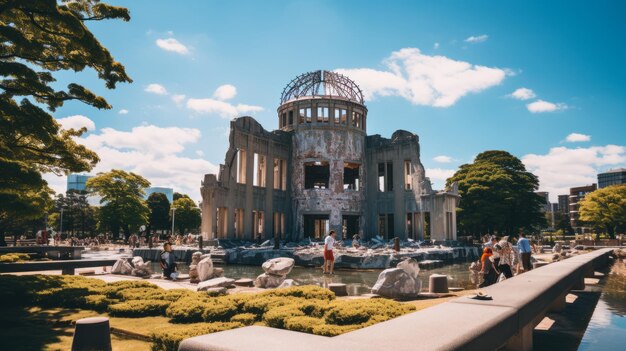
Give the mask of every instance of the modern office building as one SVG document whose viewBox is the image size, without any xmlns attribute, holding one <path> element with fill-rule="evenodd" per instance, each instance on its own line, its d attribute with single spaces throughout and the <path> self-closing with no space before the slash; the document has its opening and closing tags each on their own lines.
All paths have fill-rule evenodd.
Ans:
<svg viewBox="0 0 626 351">
<path fill-rule="evenodd" d="M 67 177 L 67 184 L 66 191 L 72 190 L 81 191 L 85 191 L 86 189 L 86 181 L 94 176 L 83 174 L 69 174 Z"/>
<path fill-rule="evenodd" d="M 368 136 L 366 130 L 368 113 L 361 90 L 353 81 L 337 73 L 328 71 L 315 71 L 298 76 L 284 88 L 277 112 L 278 130 L 268 131 L 252 117 L 240 117 L 231 121 L 229 148 L 217 174 L 206 174 L 202 183 L 202 233 L 205 238 L 235 239 L 282 238 L 295 242 L 304 238 L 321 239 L 331 230 L 335 230 L 338 238 L 352 237 L 355 233 L 366 239 L 379 235 L 387 240 L 394 237 L 420 239 L 427 235 L 433 240 L 456 240 L 456 209 L 459 198 L 455 184 L 447 191 L 434 191 L 420 160 L 419 138 L 416 134 L 402 130 L 395 131 L 389 140 L 379 135 Z"/>
<path fill-rule="evenodd" d="M 619 169 L 614 169 L 598 174 L 598 188 L 604 188 L 608 186 L 615 185 L 626 184 L 626 168 L 617 168 Z"/>
<path fill-rule="evenodd" d="M 579 187 L 570 188 L 569 203 L 569 208 L 570 224 L 572 228 L 576 231 L 580 233 L 585 233 L 586 228 L 579 225 L 578 221 L 579 213 L 578 215 L 579 204 L 582 199 L 589 193 L 597 190 L 597 184 L 588 185 Z"/>
<path fill-rule="evenodd" d="M 569 195 L 558 195 L 558 208 L 560 212 L 564 214 L 569 215 Z"/>
<path fill-rule="evenodd" d="M 161 193 L 165 194 L 169 202 L 172 203 L 173 201 L 173 196 L 174 192 L 173 188 L 161 187 L 150 187 L 145 189 L 145 195 L 144 199 L 146 199 L 153 193 Z"/>
</svg>

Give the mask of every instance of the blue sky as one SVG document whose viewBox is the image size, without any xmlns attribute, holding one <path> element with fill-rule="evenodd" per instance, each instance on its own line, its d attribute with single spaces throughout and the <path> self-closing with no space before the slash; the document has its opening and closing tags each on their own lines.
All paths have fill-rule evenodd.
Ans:
<svg viewBox="0 0 626 351">
<path fill-rule="evenodd" d="M 90 130 L 82 141 L 100 154 L 102 161 L 95 171 L 122 168 L 140 173 L 159 186 L 172 186 L 199 199 L 200 179 L 224 161 L 230 117 L 251 114 L 269 130 L 277 128 L 276 110 L 283 87 L 298 74 L 316 69 L 336 70 L 353 78 L 367 94 L 368 133 L 389 137 L 396 129 L 410 130 L 420 136 L 422 161 L 436 188 L 442 188 L 446 177 L 483 150 L 504 149 L 523 159 L 528 168 L 540 177 L 541 190 L 550 191 L 553 201 L 569 187 L 596 182 L 596 172 L 626 165 L 626 45 L 626 4 L 619 1 L 517 1 L 513 2 L 401 1 L 370 2 L 360 1 L 116 1 L 111 3 L 130 8 L 131 22 L 107 21 L 88 24 L 91 30 L 124 66 L 135 82 L 107 91 L 92 71 L 56 74 L 61 86 L 77 80 L 107 99 L 114 109 L 100 111 L 78 103 L 69 103 L 54 114 L 65 126 L 87 125 Z M 64 179 L 47 178 L 57 190 L 64 191 Z"/>
</svg>

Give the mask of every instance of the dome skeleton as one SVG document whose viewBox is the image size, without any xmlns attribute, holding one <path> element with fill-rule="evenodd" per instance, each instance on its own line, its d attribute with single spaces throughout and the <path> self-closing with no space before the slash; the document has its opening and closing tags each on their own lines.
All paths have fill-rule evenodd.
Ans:
<svg viewBox="0 0 626 351">
<path fill-rule="evenodd" d="M 335 72 L 318 70 L 302 74 L 293 79 L 284 89 L 281 95 L 281 104 L 293 99 L 297 99 L 306 96 L 327 96 L 344 98 L 356 102 L 360 104 L 364 104 L 364 98 L 361 89 L 352 80 L 345 76 Z"/>
</svg>

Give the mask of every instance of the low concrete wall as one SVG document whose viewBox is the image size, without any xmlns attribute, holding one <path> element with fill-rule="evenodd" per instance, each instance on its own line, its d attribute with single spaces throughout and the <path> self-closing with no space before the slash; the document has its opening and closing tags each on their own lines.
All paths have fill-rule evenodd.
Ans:
<svg viewBox="0 0 626 351">
<path fill-rule="evenodd" d="M 0 247 L 0 255 L 11 253 L 22 253 L 35 254 L 52 259 L 81 259 L 81 254 L 85 247 L 75 246 L 55 246 L 39 245 L 37 246 L 26 246 L 4 247 Z"/>
<path fill-rule="evenodd" d="M 248 327 L 190 338 L 182 341 L 179 351 L 225 351 L 296 350 L 300 351 L 317 350 L 333 351 L 360 350 L 493 350 L 503 346 L 510 350 L 532 350 L 532 331 L 548 310 L 562 306 L 566 295 L 570 290 L 584 288 L 584 277 L 592 274 L 595 269 L 607 264 L 611 249 L 602 249 L 545 266 L 484 289 L 494 300 L 480 301 L 463 297 L 362 329 L 331 338 L 265 327 Z"/>
<path fill-rule="evenodd" d="M 0 263 L 0 273 L 27 272 L 58 270 L 62 270 L 63 274 L 74 274 L 75 268 L 89 268 L 96 267 L 113 266 L 117 260 L 115 259 L 94 259 L 90 260 L 68 260 L 46 261 L 17 262 L 13 263 Z"/>
</svg>

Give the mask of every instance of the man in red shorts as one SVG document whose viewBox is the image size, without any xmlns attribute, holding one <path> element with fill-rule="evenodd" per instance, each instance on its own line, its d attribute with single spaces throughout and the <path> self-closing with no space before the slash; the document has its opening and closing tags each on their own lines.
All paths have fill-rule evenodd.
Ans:
<svg viewBox="0 0 626 351">
<path fill-rule="evenodd" d="M 333 249 L 335 242 L 335 231 L 331 230 L 327 237 L 325 238 L 324 251 L 324 274 L 333 274 L 334 270 L 334 260 Z"/>
</svg>

